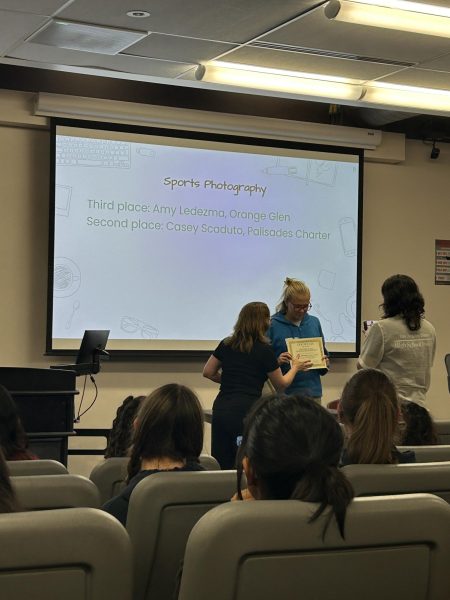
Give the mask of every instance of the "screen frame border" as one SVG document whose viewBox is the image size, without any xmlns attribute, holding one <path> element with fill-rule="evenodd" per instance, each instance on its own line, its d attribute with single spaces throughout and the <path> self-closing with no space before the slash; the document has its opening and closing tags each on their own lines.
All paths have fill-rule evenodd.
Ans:
<svg viewBox="0 0 450 600">
<path fill-rule="evenodd" d="M 364 175 L 364 149 L 328 144 L 317 144 L 274 138 L 257 137 L 244 134 L 236 135 L 209 132 L 196 130 L 146 126 L 119 123 L 51 117 L 50 122 L 50 189 L 48 255 L 46 348 L 45 356 L 75 356 L 78 350 L 70 349 L 54 349 L 52 332 L 53 302 L 53 290 L 55 227 L 56 175 L 56 127 L 69 127 L 158 136 L 173 138 L 228 143 L 249 146 L 257 146 L 323 152 L 331 152 L 335 154 L 352 155 L 358 157 L 358 210 L 356 298 L 356 328 L 355 351 L 330 351 L 329 358 L 357 358 L 360 352 L 361 342 L 361 329 L 359 325 L 361 320 L 362 270 L 363 189 Z M 136 361 L 150 359 L 156 359 L 161 361 L 205 359 L 211 354 L 212 350 L 168 350 L 117 350 L 108 350 L 112 359 Z"/>
</svg>

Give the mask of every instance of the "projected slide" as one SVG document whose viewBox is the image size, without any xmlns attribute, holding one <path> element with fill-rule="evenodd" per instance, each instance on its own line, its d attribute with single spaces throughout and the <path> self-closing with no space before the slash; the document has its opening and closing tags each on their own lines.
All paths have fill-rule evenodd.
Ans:
<svg viewBox="0 0 450 600">
<path fill-rule="evenodd" d="M 136 350 L 206 350 L 230 333 L 242 304 L 255 300 L 265 301 L 274 313 L 286 275 L 305 280 L 312 290 L 312 313 L 320 318 L 328 345 L 333 351 L 355 352 L 357 321 L 358 208 L 359 154 L 327 152 L 190 139 L 58 126 L 56 130 L 55 167 L 53 305 L 51 329 L 54 349 L 77 347 L 85 329 L 111 329 L 109 348 Z"/>
</svg>

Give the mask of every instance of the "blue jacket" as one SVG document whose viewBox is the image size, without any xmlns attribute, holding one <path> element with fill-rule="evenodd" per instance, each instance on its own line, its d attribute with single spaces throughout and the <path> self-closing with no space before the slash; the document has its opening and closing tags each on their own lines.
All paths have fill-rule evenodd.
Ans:
<svg viewBox="0 0 450 600">
<path fill-rule="evenodd" d="M 282 353 L 287 351 L 285 338 L 300 338 L 323 337 L 325 354 L 328 354 L 325 348 L 325 343 L 319 319 L 316 317 L 306 313 L 298 326 L 294 324 L 286 318 L 284 314 L 279 312 L 271 317 L 271 323 L 267 334 L 277 357 Z M 302 392 L 314 397 L 322 397 L 322 387 L 320 377 L 328 372 L 328 369 L 314 369 L 314 370 L 303 372 L 298 372 L 292 384 L 284 392 L 290 394 L 298 392 Z M 282 373 L 286 373 L 289 369 L 289 364 L 281 364 Z"/>
</svg>

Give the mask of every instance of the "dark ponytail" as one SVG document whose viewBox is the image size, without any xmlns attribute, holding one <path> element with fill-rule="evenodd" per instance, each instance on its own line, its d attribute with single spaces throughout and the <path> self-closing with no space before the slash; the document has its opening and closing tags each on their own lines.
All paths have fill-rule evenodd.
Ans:
<svg viewBox="0 0 450 600">
<path fill-rule="evenodd" d="M 320 504 L 309 521 L 314 522 L 330 507 L 323 530 L 324 537 L 333 515 L 343 538 L 346 511 L 354 495 L 352 486 L 338 467 L 343 445 L 343 436 L 340 426 L 328 412 L 313 400 L 300 395 L 290 396 L 271 396 L 263 398 L 254 405 L 245 422 L 242 444 L 238 454 L 238 496 L 242 497 L 240 491 L 240 479 L 242 472 L 242 458 L 246 456 L 256 478 L 260 497 L 264 499 L 294 499 Z"/>
<path fill-rule="evenodd" d="M 328 507 L 332 507 L 327 516 L 322 535 L 323 539 L 334 514 L 341 535 L 344 539 L 344 527 L 346 511 L 354 495 L 353 489 L 350 483 L 341 470 L 335 466 L 331 466 L 323 464 L 319 464 L 307 469 L 304 475 L 297 484 L 290 498 L 306 501 L 319 503 L 319 506 L 310 519 L 310 523 L 316 521 L 325 511 Z"/>
</svg>

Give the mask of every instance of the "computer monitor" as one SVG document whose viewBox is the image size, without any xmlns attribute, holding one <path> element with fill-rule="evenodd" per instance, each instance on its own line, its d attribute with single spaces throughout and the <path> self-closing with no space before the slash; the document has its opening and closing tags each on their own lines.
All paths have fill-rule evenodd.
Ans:
<svg viewBox="0 0 450 600">
<path fill-rule="evenodd" d="M 109 335 L 110 330 L 85 330 L 76 360 L 76 365 L 98 363 L 98 358 L 105 350 Z"/>
<path fill-rule="evenodd" d="M 100 369 L 100 356 L 108 357 L 109 356 L 105 349 L 109 336 L 110 330 L 85 330 L 79 350 L 76 359 L 75 364 L 53 365 L 50 368 L 76 371 L 76 375 L 90 375 L 98 373 Z"/>
</svg>

